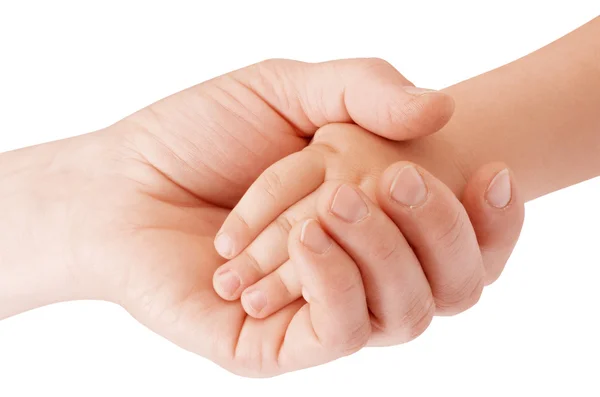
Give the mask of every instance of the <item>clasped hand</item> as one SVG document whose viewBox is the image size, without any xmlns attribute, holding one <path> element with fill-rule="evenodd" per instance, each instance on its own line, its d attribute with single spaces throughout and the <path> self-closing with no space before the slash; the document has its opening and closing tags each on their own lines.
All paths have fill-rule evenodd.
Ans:
<svg viewBox="0 0 600 397">
<path fill-rule="evenodd" d="M 510 172 L 500 163 L 488 164 L 473 172 L 462 165 L 461 144 L 433 134 L 447 123 L 453 113 L 453 99 L 440 92 L 417 89 L 386 62 L 373 58 L 311 64 L 282 60 L 267 61 L 224 75 L 168 97 L 101 131 L 28 150 L 32 158 L 48 160 L 43 168 L 26 173 L 44 206 L 43 217 L 62 220 L 46 230 L 36 225 L 36 233 L 52 247 L 34 247 L 34 252 L 48 252 L 46 261 L 57 265 L 56 280 L 42 280 L 50 286 L 18 307 L 10 307 L 1 317 L 55 301 L 73 299 L 104 299 L 120 304 L 145 325 L 184 348 L 199 354 L 236 373 L 248 376 L 270 376 L 328 362 L 367 346 L 405 343 L 425 331 L 434 315 L 456 314 L 476 304 L 484 286 L 497 279 L 517 239 L 523 221 L 523 204 Z M 20 201 L 34 215 L 41 205 Z"/>
</svg>

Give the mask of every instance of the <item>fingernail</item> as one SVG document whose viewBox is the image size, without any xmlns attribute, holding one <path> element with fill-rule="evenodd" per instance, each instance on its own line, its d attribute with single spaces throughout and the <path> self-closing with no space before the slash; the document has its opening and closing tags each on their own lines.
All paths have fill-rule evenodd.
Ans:
<svg viewBox="0 0 600 397">
<path fill-rule="evenodd" d="M 332 245 L 332 241 L 322 229 L 316 220 L 307 220 L 304 224 L 302 228 L 300 240 L 302 244 L 312 251 L 316 253 L 321 254 L 325 253 Z"/>
<path fill-rule="evenodd" d="M 233 296 L 240 286 L 241 285 L 241 281 L 238 275 L 234 271 L 228 270 L 223 273 L 217 276 L 217 282 L 220 290 L 226 297 Z"/>
<path fill-rule="evenodd" d="M 421 204 L 426 200 L 427 194 L 427 188 L 422 177 L 413 165 L 408 165 L 401 169 L 396 176 L 391 186 L 390 193 L 392 199 L 406 206 L 415 207 Z"/>
<path fill-rule="evenodd" d="M 259 313 L 266 306 L 267 302 L 266 296 L 263 292 L 259 290 L 255 290 L 248 293 L 244 293 L 244 297 L 243 298 L 254 311 L 255 313 Z"/>
<path fill-rule="evenodd" d="M 368 208 L 366 204 L 355 189 L 347 185 L 341 185 L 337 191 L 332 202 L 330 209 L 333 214 L 347 222 L 354 223 L 364 219 L 368 214 Z"/>
<path fill-rule="evenodd" d="M 232 256 L 233 250 L 233 241 L 230 236 L 225 233 L 221 233 L 216 236 L 214 244 L 217 251 L 221 256 L 228 259 Z"/>
<path fill-rule="evenodd" d="M 429 93 L 436 92 L 436 90 L 422 88 L 418 87 L 410 86 L 405 86 L 404 88 L 405 92 L 406 92 L 412 95 L 417 96 L 423 95 Z"/>
<path fill-rule="evenodd" d="M 492 180 L 486 192 L 486 196 L 485 197 L 487 202 L 494 207 L 499 209 L 504 208 L 507 206 L 511 199 L 511 187 L 510 174 L 508 169 L 504 169 L 497 174 Z"/>
</svg>

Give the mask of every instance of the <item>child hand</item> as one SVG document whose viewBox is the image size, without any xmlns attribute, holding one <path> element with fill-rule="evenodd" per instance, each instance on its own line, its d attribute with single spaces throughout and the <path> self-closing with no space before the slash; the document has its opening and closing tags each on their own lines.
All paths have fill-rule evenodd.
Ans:
<svg viewBox="0 0 600 397">
<path fill-rule="evenodd" d="M 231 260 L 215 271 L 214 286 L 220 296 L 228 300 L 241 299 L 247 314 L 259 318 L 266 317 L 302 296 L 302 287 L 288 254 L 288 235 L 291 228 L 306 219 L 321 219 L 329 213 L 349 224 L 360 224 L 371 212 L 369 203 L 377 202 L 385 208 L 390 193 L 393 200 L 411 210 L 397 223 L 415 252 L 401 258 L 403 262 L 411 262 L 422 265 L 390 269 L 389 277 L 400 280 L 394 288 L 412 288 L 421 279 L 429 283 L 439 313 L 450 314 L 465 310 L 476 302 L 482 290 L 485 270 L 482 264 L 476 235 L 472 228 L 465 228 L 454 220 L 468 219 L 463 206 L 454 195 L 445 194 L 448 188 L 425 171 L 406 162 L 395 171 L 394 181 L 387 181 L 390 191 L 377 191 L 377 182 L 386 168 L 395 161 L 409 159 L 426 164 L 455 185 L 457 169 L 449 166 L 448 155 L 434 139 L 416 143 L 397 143 L 373 136 L 353 125 L 333 125 L 321 129 L 307 149 L 289 156 L 270 167 L 250 188 L 225 221 L 215 241 L 218 252 Z M 405 240 L 396 228 L 396 235 L 391 229 L 388 241 L 381 241 L 380 251 L 388 252 L 373 258 L 360 258 L 358 262 L 384 261 L 395 254 L 396 242 Z M 328 203 L 318 201 L 321 194 L 330 198 Z M 346 249 L 349 255 L 354 257 L 351 244 Z M 502 183 L 510 182 L 505 174 Z M 370 239 L 369 234 L 358 238 Z"/>
</svg>

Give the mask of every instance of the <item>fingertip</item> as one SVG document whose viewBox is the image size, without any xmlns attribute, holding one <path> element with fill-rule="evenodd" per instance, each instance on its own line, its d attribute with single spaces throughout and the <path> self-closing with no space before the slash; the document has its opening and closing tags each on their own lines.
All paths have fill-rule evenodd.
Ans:
<svg viewBox="0 0 600 397">
<path fill-rule="evenodd" d="M 242 284 L 241 278 L 239 276 L 236 272 L 232 270 L 227 268 L 221 267 L 213 274 L 213 288 L 218 295 L 223 299 L 228 300 L 228 301 L 237 299 L 237 293 L 240 288 Z"/>
<path fill-rule="evenodd" d="M 412 94 L 412 98 L 407 101 L 400 113 L 404 119 L 403 123 L 406 129 L 407 136 L 402 139 L 411 139 L 426 136 L 436 132 L 446 125 L 453 115 L 455 107 L 455 103 L 452 97 L 445 93 L 439 91 L 427 90 L 419 94 Z"/>
<path fill-rule="evenodd" d="M 470 218 L 479 242 L 486 271 L 485 285 L 489 285 L 499 277 L 518 240 L 523 225 L 525 212 L 523 200 L 521 196 L 513 172 L 503 163 L 498 162 L 485 165 L 476 171 L 468 182 L 463 195 L 462 202 Z"/>
<path fill-rule="evenodd" d="M 243 291 L 240 299 L 245 312 L 252 317 L 259 319 L 265 318 L 269 314 L 264 311 L 268 304 L 268 299 L 265 293 L 258 289 L 247 289 Z"/>
<path fill-rule="evenodd" d="M 506 164 L 501 162 L 493 162 L 485 165 L 479 168 L 471 177 L 464 190 L 462 199 L 464 206 L 482 211 L 494 213 L 505 212 L 515 207 L 522 207 L 524 204 L 520 196 L 514 174 Z"/>
<path fill-rule="evenodd" d="M 226 232 L 219 232 L 216 236 L 214 242 L 214 246 L 218 254 L 222 257 L 226 259 L 232 259 L 235 255 L 235 244 L 233 238 Z"/>
<path fill-rule="evenodd" d="M 330 214 L 333 203 L 337 192 L 344 182 L 339 181 L 326 181 L 320 188 L 316 206 L 319 219 L 322 220 Z"/>
<path fill-rule="evenodd" d="M 512 197 L 512 186 L 510 173 L 507 167 L 496 173 L 496 174 L 488 185 L 487 189 L 484 196 L 487 203 L 493 207 L 498 209 L 502 209 L 507 207 L 511 201 Z"/>
<path fill-rule="evenodd" d="M 323 229 L 318 221 L 313 219 L 310 219 L 303 222 L 299 237 L 299 241 L 303 247 L 315 254 L 320 255 L 327 253 L 333 245 L 333 241 Z"/>
<path fill-rule="evenodd" d="M 413 204 L 419 204 L 426 200 L 428 193 L 428 188 L 423 179 L 424 171 L 411 162 L 405 161 L 400 161 L 391 165 L 384 171 L 379 180 L 376 191 L 378 203 L 392 203 L 396 204 L 401 203 L 410 206 L 407 200 L 410 192 Z M 404 186 L 406 182 L 411 182 L 410 185 L 414 185 L 414 189 L 409 192 L 405 191 Z M 405 199 L 399 195 L 399 191 L 404 192 Z"/>
<path fill-rule="evenodd" d="M 220 229 L 215 236 L 214 246 L 218 254 L 224 258 L 230 260 L 240 254 L 249 244 L 252 238 L 251 231 L 247 223 L 238 212 L 237 212 L 235 207 L 229 214 L 223 223 Z"/>
<path fill-rule="evenodd" d="M 360 71 L 360 79 L 355 83 L 345 88 L 344 99 L 348 113 L 354 122 L 366 129 L 386 138 L 394 140 L 405 140 L 428 135 L 438 130 L 448 122 L 454 110 L 454 100 L 447 94 L 439 91 L 416 88 L 390 64 L 380 59 L 367 59 L 354 64 Z"/>
<path fill-rule="evenodd" d="M 390 98 L 380 105 L 388 108 L 379 110 L 388 114 L 389 124 L 378 126 L 379 130 L 383 129 L 380 134 L 389 139 L 400 141 L 423 137 L 435 133 L 447 124 L 454 112 L 455 103 L 452 97 L 444 92 L 409 86 L 398 86 L 390 92 Z"/>
</svg>

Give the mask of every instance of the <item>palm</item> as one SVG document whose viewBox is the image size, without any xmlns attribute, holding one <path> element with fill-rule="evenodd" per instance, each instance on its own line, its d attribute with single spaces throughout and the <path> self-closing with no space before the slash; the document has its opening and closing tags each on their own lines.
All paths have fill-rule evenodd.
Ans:
<svg viewBox="0 0 600 397">
<path fill-rule="evenodd" d="M 95 260 L 113 265 L 116 276 L 111 280 L 123 294 L 116 298 L 132 315 L 152 329 L 183 347 L 208 357 L 231 370 L 246 373 L 247 368 L 260 368 L 263 373 L 281 372 L 278 353 L 291 320 L 302 306 L 300 301 L 266 320 L 256 320 L 247 317 L 239 301 L 227 302 L 218 297 L 212 286 L 212 274 L 223 261 L 212 247 L 215 234 L 232 207 L 251 183 L 270 164 L 307 144 L 306 140 L 298 137 L 291 126 L 274 111 L 260 116 L 265 124 L 263 130 L 230 115 L 237 110 L 230 108 L 220 119 L 225 121 L 216 127 L 198 129 L 208 124 L 203 114 L 210 111 L 214 119 L 219 110 L 190 90 L 156 104 L 120 123 L 115 128 L 123 138 L 118 150 L 118 173 L 107 184 L 116 197 L 102 201 L 103 213 L 117 213 L 117 223 L 113 219 L 101 228 L 107 230 L 99 236 L 110 236 L 110 241 L 102 241 L 102 253 L 95 253 Z M 241 114 L 254 105 L 257 112 L 264 111 L 264 103 L 258 99 L 251 101 L 247 100 Z M 294 367 L 301 363 L 293 363 L 284 367 Z"/>
<path fill-rule="evenodd" d="M 239 373 L 269 375 L 319 364 L 338 357 L 340 353 L 322 350 L 311 321 L 309 308 L 301 299 L 262 321 L 247 317 L 239 302 L 225 302 L 217 296 L 212 287 L 212 273 L 223 261 L 213 248 L 213 240 L 224 219 L 250 185 L 270 164 L 308 145 L 307 139 L 318 127 L 331 122 L 349 122 L 352 118 L 369 129 L 396 139 L 416 136 L 412 127 L 423 133 L 432 132 L 445 123 L 452 111 L 447 98 L 435 95 L 422 114 L 410 114 L 411 120 L 395 117 L 403 112 L 402 103 L 414 100 L 400 86 L 409 83 L 387 63 L 376 60 L 358 60 L 310 67 L 299 63 L 279 61 L 240 70 L 169 97 L 129 117 L 112 128 L 118 138 L 117 170 L 92 198 L 107 196 L 107 190 L 116 195 L 103 200 L 97 213 L 110 215 L 92 226 L 94 236 L 83 236 L 82 241 L 96 241 L 102 252 L 82 249 L 82 255 L 93 255 L 91 262 L 101 269 L 113 266 L 110 281 L 120 293 L 115 298 L 144 324 L 178 344 Z M 312 86 L 305 84 L 313 78 Z"/>
</svg>

